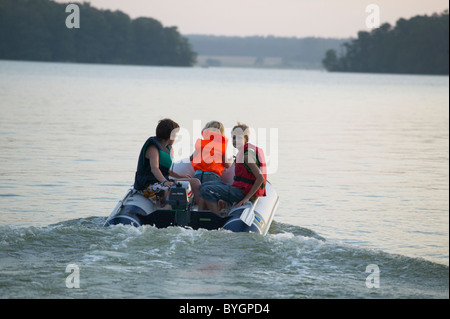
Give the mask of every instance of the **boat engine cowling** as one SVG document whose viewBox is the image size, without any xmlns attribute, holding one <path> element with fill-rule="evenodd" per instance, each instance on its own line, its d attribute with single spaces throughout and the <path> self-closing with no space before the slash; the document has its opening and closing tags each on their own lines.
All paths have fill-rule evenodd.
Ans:
<svg viewBox="0 0 450 319">
<path fill-rule="evenodd" d="M 193 202 L 193 196 L 191 186 L 188 181 L 175 181 L 169 190 L 169 194 L 168 198 L 167 203 L 171 205 L 172 210 L 185 211 L 189 210 Z"/>
</svg>

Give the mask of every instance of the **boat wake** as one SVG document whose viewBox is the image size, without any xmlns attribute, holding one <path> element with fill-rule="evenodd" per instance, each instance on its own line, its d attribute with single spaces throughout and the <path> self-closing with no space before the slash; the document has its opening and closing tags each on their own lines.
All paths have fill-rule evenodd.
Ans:
<svg viewBox="0 0 450 319">
<path fill-rule="evenodd" d="M 449 267 L 429 261 L 336 243 L 321 236 L 309 229 L 274 221 L 266 237 L 256 233 L 237 233 L 226 230 L 212 230 L 171 227 L 160 229 L 147 225 L 139 227 L 119 225 L 104 228 L 105 217 L 96 216 L 65 221 L 44 227 L 30 227 L 0 226 L 0 293 L 7 298 L 97 298 L 101 296 L 107 298 L 448 298 Z M 81 289 L 69 289 L 65 286 L 66 268 L 70 264 L 79 265 Z M 367 288 L 366 279 L 371 274 L 366 272 L 367 265 L 377 265 L 380 270 L 380 288 Z"/>
</svg>

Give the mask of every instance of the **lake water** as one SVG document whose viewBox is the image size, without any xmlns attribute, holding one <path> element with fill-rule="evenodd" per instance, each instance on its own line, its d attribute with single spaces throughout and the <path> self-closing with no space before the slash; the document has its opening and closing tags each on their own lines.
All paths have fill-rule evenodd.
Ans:
<svg viewBox="0 0 450 319">
<path fill-rule="evenodd" d="M 0 294 L 2 298 L 312 298 L 449 298 L 449 76 L 326 73 L 315 71 L 215 68 L 170 68 L 0 61 Z M 133 182 L 139 151 L 146 138 L 153 135 L 157 121 L 168 116 L 179 123 L 185 132 L 175 145 L 177 158 L 183 157 L 205 123 L 211 119 L 221 120 L 228 129 L 240 121 L 257 129 L 251 137 L 256 144 L 263 144 L 271 165 L 270 180 L 279 193 L 280 204 L 268 236 L 188 229 L 118 226 L 102 229 L 103 222 Z M 79 268 L 80 288 L 68 289 L 66 267 L 73 263 Z M 379 268 L 379 288 L 366 286 L 369 264 Z"/>
</svg>

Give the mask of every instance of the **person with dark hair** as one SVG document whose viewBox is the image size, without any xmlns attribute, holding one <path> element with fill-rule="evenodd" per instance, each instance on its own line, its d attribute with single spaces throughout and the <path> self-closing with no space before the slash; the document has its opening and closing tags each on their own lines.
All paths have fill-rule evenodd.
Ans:
<svg viewBox="0 0 450 319">
<path fill-rule="evenodd" d="M 160 120 L 156 128 L 156 135 L 147 139 L 142 148 L 139 156 L 136 174 L 135 175 L 134 189 L 138 191 L 142 191 L 145 196 L 153 202 L 162 206 L 164 205 L 166 196 L 167 189 L 174 183 L 169 180 L 169 176 L 180 179 L 187 179 L 191 180 L 189 175 L 181 175 L 171 170 L 173 158 L 173 151 L 172 146 L 177 134 L 179 130 L 179 125 L 171 119 Z"/>
</svg>

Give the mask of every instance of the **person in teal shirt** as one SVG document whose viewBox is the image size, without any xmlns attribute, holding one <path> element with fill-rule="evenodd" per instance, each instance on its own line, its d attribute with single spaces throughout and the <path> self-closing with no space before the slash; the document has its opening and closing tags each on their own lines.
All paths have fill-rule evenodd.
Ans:
<svg viewBox="0 0 450 319">
<path fill-rule="evenodd" d="M 169 177 L 186 180 L 190 181 L 192 189 L 200 187 L 192 184 L 200 183 L 189 175 L 181 175 L 175 172 L 170 169 L 173 162 L 173 151 L 172 146 L 179 130 L 179 125 L 171 119 L 164 119 L 159 121 L 156 130 L 156 135 L 147 139 L 142 148 L 139 156 L 137 168 L 135 176 L 134 189 L 138 191 L 142 191 L 145 196 L 154 202 L 164 206 L 166 195 L 166 190 L 172 186 L 173 182 L 169 180 Z"/>
</svg>

